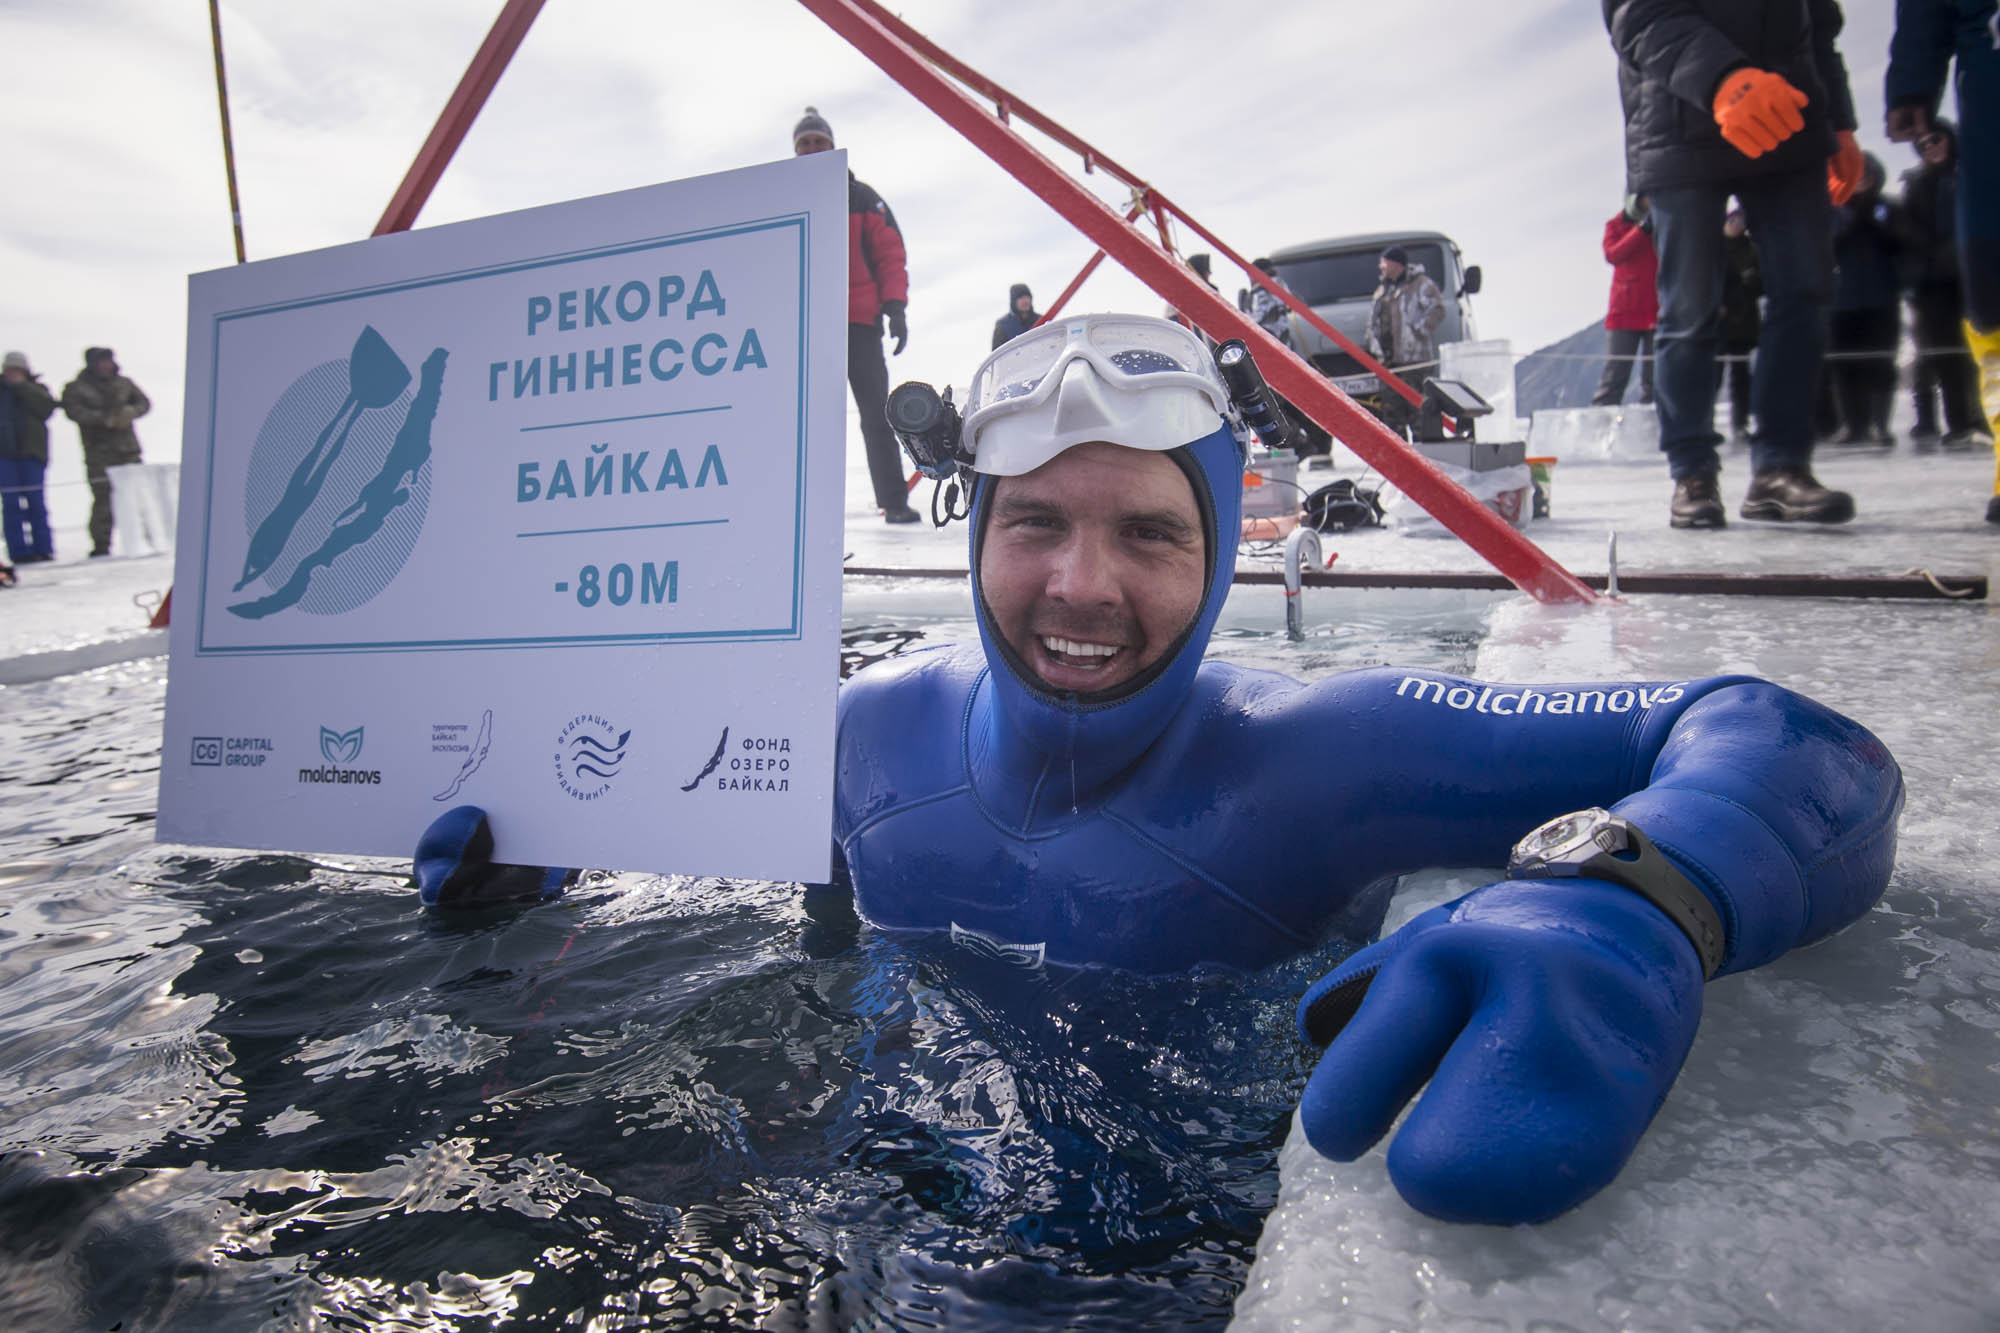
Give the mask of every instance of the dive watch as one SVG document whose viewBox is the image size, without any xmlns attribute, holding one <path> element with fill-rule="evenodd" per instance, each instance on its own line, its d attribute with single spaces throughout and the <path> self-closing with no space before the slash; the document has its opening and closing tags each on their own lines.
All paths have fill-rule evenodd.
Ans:
<svg viewBox="0 0 2000 1333">
<path fill-rule="evenodd" d="M 1514 846 L 1506 869 L 1511 878 L 1585 877 L 1607 881 L 1633 891 L 1657 906 L 1686 934 L 1696 949 L 1705 979 L 1713 977 L 1723 958 L 1724 936 L 1720 919 L 1712 903 L 1632 822 L 1598 806 L 1556 817 L 1525 836 Z"/>
</svg>

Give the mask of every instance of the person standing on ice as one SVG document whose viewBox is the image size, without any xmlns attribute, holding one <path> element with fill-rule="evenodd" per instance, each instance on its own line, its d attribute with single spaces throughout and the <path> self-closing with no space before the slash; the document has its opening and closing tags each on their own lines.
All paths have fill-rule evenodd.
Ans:
<svg viewBox="0 0 2000 1333">
<path fill-rule="evenodd" d="M 1003 344 L 1035 327 L 1042 317 L 1034 310 L 1032 294 L 1028 284 L 1016 283 L 1010 288 L 1009 311 L 996 321 L 993 332 L 992 348 L 997 350 Z"/>
<path fill-rule="evenodd" d="M 908 288 L 905 246 L 893 214 L 879 194 L 849 173 L 848 377 L 857 407 L 875 499 L 888 524 L 918 523 L 919 513 L 909 505 L 899 452 L 887 420 L 888 372 L 882 349 L 882 325 L 895 340 L 893 354 L 901 355 L 908 339 L 906 311 Z M 810 105 L 793 130 L 794 156 L 830 151 L 836 146 L 828 122 Z"/>
<path fill-rule="evenodd" d="M 1863 915 L 1884 890 L 1894 857 L 1902 778 L 1884 746 L 1860 726 L 1790 691 L 1743 675 L 1651 683 L 1501 686 L 1420 670 L 1373 668 L 1311 682 L 1203 658 L 1232 582 L 1248 439 L 1205 343 L 1182 325 L 1147 316 L 1095 315 L 1050 323 L 994 351 L 971 378 L 963 421 L 941 410 L 936 431 L 905 439 L 921 468 L 969 487 L 969 556 L 978 642 L 910 651 L 855 673 L 838 696 L 834 785 L 835 878 L 877 930 L 933 933 L 1032 965 L 1176 973 L 1209 965 L 1256 970 L 1336 938 L 1363 944 L 1380 931 L 1396 876 L 1429 866 L 1510 866 L 1500 878 L 1358 950 L 1303 997 L 1300 1035 L 1327 1048 L 1304 1089 L 1299 1116 L 1313 1146 L 1342 1161 L 1367 1152 L 1422 1090 L 1387 1154 L 1391 1179 L 1414 1207 L 1448 1220 L 1497 1224 L 1550 1219 L 1611 1182 L 1666 1097 L 1696 1033 L 1706 978 L 1760 966 Z M 486 814 L 462 805 L 430 824 L 414 865 L 424 903 L 459 907 L 560 894 L 566 871 L 495 864 Z"/>
<path fill-rule="evenodd" d="M 1996 443 L 1996 477 L 1985 515 L 1989 523 L 2000 523 L 2000 5 L 1994 0 L 1899 0 L 1885 83 L 1886 131 L 1893 142 L 1919 141 L 1933 127 L 1948 68 L 1957 59 L 1956 89 L 1959 112 L 1958 244 L 1965 297 L 1965 336 L 1978 369 L 1980 400 Z"/>
<path fill-rule="evenodd" d="M 1824 355 L 1832 280 L 1832 205 L 1846 200 L 1860 180 L 1863 165 L 1845 67 L 1834 43 L 1844 20 L 1836 0 L 1602 0 L 1603 17 L 1616 53 L 1624 118 L 1628 189 L 1649 195 L 1659 262 L 1656 396 L 1661 440 L 1675 487 L 1669 510 L 1673 528 L 1724 527 L 1714 413 L 1724 261 L 1721 227 L 1729 196 L 1738 197 L 1757 249 L 1767 304 L 1752 380 L 1758 432 L 1751 445 L 1752 477 L 1739 513 L 1746 519 L 1840 523 L 1854 516 L 1852 496 L 1822 486 L 1812 473 L 1814 393 Z"/>
<path fill-rule="evenodd" d="M 1959 171 L 1956 128 L 1941 117 L 1913 143 L 1920 165 L 1903 174 L 1902 221 L 1911 324 L 1915 345 L 1913 439 L 1940 439 L 1948 447 L 1962 447 L 1985 435 L 1976 392 L 1977 369 L 1965 345 L 1963 289 L 1957 243 Z"/>
<path fill-rule="evenodd" d="M 113 522 L 109 467 L 142 462 L 142 453 L 132 422 L 150 410 L 150 401 L 134 382 L 121 374 L 112 349 L 96 346 L 85 350 L 85 368 L 64 388 L 60 402 L 66 415 L 78 425 L 93 499 L 89 530 L 92 542 L 91 557 L 109 556 Z"/>
<path fill-rule="evenodd" d="M 1740 208 L 1731 208 L 1723 222 L 1725 266 L 1719 335 L 1729 402 L 1732 445 L 1743 446 L 1749 443 L 1752 406 L 1753 359 L 1761 331 L 1762 284 L 1758 271 L 1756 246 L 1747 233 L 1747 221 Z"/>
<path fill-rule="evenodd" d="M 1369 352 L 1388 368 L 1420 389 L 1437 365 L 1436 332 L 1447 316 L 1441 291 L 1419 263 L 1412 263 L 1403 247 L 1391 244 L 1378 255 L 1379 286 L 1374 290 L 1369 318 L 1367 344 Z M 1400 433 L 1416 418 L 1417 408 L 1385 386 L 1380 395 L 1382 421 L 1392 430 Z"/>
<path fill-rule="evenodd" d="M 1603 241 L 1604 259 L 1614 267 L 1605 326 L 1607 333 L 1607 357 L 1599 384 L 1591 402 L 1593 406 L 1615 406 L 1623 402 L 1635 359 L 1640 366 L 1640 404 L 1651 404 L 1654 399 L 1654 336 L 1658 307 L 1656 284 L 1658 264 L 1652 241 L 1649 205 L 1644 194 L 1629 194 L 1620 213 L 1606 222 Z"/>
<path fill-rule="evenodd" d="M 0 523 L 4 523 L 4 541 L 9 557 L 18 564 L 53 560 L 53 545 L 44 498 L 44 479 L 48 455 L 48 421 L 56 406 L 53 394 L 32 371 L 25 353 L 9 350 L 0 364 Z"/>
</svg>

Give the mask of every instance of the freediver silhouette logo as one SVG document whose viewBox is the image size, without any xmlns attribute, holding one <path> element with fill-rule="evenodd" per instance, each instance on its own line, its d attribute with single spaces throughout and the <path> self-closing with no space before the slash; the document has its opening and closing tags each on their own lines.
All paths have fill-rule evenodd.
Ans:
<svg viewBox="0 0 2000 1333">
<path fill-rule="evenodd" d="M 324 363 L 303 374 L 280 396 L 258 433 L 247 472 L 244 503 L 247 540 L 237 594 L 256 583 L 269 590 L 227 607 L 236 616 L 256 620 L 290 608 L 317 615 L 339 615 L 372 600 L 399 574 L 422 529 L 429 498 L 431 439 L 448 352 L 434 348 L 419 371 L 413 395 L 409 368 L 372 325 L 363 327 L 347 360 Z"/>
<path fill-rule="evenodd" d="M 337 732 L 322 725 L 319 729 L 319 743 L 321 754 L 329 764 L 340 764 L 351 763 L 359 757 L 362 749 L 365 729 L 360 726 L 346 733 Z"/>
<path fill-rule="evenodd" d="M 631 729 L 620 730 L 607 720 L 595 714 L 581 714 L 571 720 L 559 735 L 554 759 L 558 784 L 564 792 L 581 801 L 596 800 L 609 790 L 625 761 Z"/>
</svg>

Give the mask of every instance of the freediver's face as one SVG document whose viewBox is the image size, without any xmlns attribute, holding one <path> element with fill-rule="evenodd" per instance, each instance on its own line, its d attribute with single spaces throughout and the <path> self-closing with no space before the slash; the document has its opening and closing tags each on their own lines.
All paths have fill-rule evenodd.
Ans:
<svg viewBox="0 0 2000 1333">
<path fill-rule="evenodd" d="M 1117 688 L 1153 666 L 1197 615 L 1205 591 L 1206 557 L 1200 512 L 1189 479 L 1169 455 L 1105 443 L 1076 445 L 1027 475 L 998 478 L 980 554 L 980 587 L 996 630 L 1046 687 L 1056 692 L 1097 693 Z"/>
</svg>

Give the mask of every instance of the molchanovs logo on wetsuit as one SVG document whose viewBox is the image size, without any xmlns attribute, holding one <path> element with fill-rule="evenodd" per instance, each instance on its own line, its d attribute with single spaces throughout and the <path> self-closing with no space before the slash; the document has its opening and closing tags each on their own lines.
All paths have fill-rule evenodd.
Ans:
<svg viewBox="0 0 2000 1333">
<path fill-rule="evenodd" d="M 365 728 L 359 726 L 343 733 L 323 725 L 319 728 L 318 742 L 321 755 L 326 762 L 323 766 L 297 769 L 297 781 L 302 784 L 377 785 L 381 784 L 381 771 L 374 769 L 345 768 L 340 765 L 352 763 L 359 758 L 363 747 Z"/>
<path fill-rule="evenodd" d="M 1627 713 L 1633 709 L 1676 702 L 1683 697 L 1685 682 L 1650 688 L 1638 686 L 1546 691 L 1523 687 L 1497 689 L 1488 685 L 1451 685 L 1441 681 L 1405 676 L 1399 684 L 1395 695 L 1466 711 L 1504 716 L 1535 714 Z"/>
<path fill-rule="evenodd" d="M 581 714 L 571 720 L 559 734 L 554 760 L 558 784 L 564 792 L 581 801 L 596 800 L 608 791 L 626 759 L 631 729 L 620 730 L 607 720 L 595 714 Z"/>
<path fill-rule="evenodd" d="M 373 326 L 363 326 L 347 359 L 327 362 L 305 372 L 281 394 L 259 430 L 249 461 L 243 504 L 247 542 L 235 593 L 252 592 L 227 608 L 235 616 L 256 620 L 293 608 L 312 615 L 341 615 L 372 600 L 396 578 L 415 545 L 428 509 L 432 428 L 440 398 L 447 351 L 437 347 L 424 359 L 411 392 L 412 370 Z"/>
</svg>

